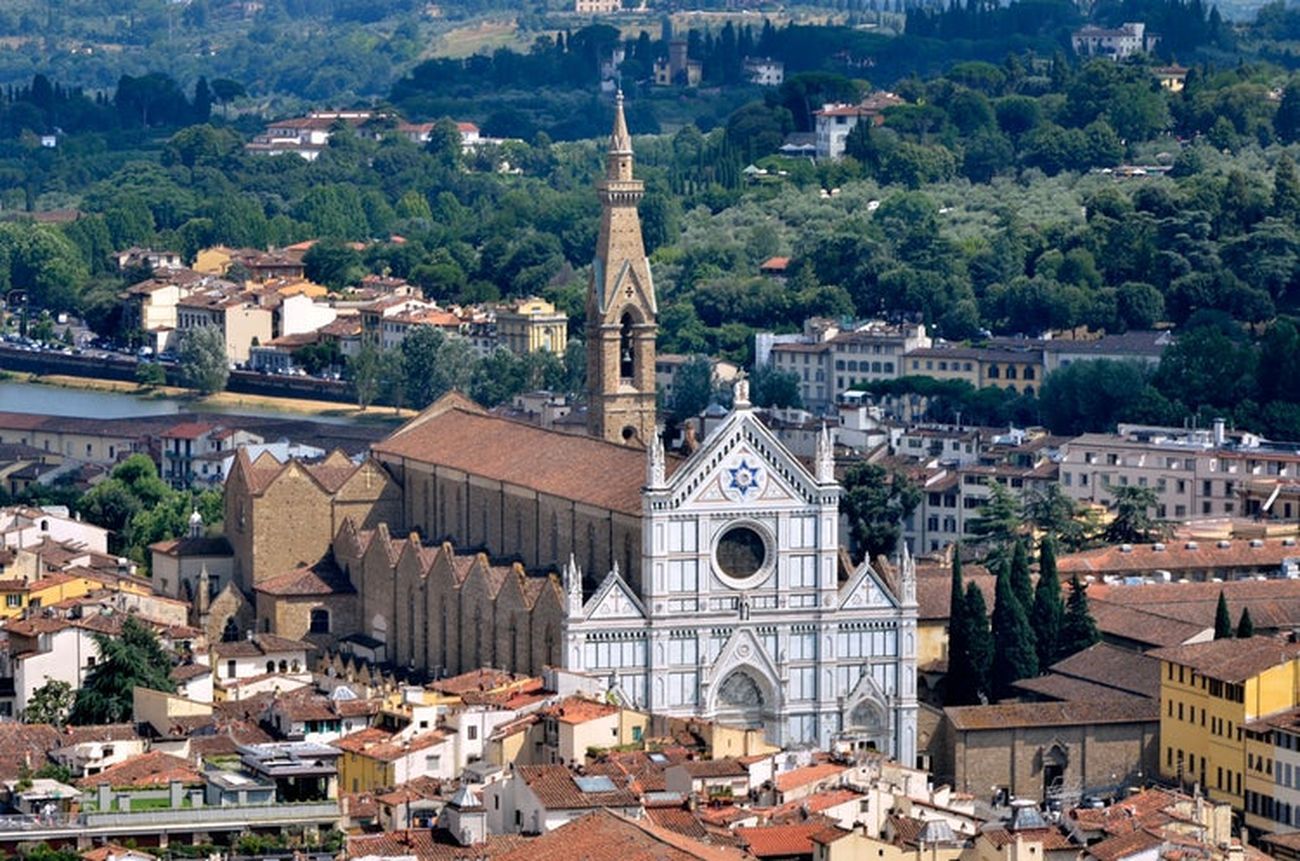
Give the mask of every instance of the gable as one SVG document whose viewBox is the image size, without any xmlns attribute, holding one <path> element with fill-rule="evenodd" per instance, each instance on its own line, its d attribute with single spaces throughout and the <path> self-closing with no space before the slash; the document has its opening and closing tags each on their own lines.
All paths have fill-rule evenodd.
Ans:
<svg viewBox="0 0 1300 861">
<path fill-rule="evenodd" d="M 616 566 L 607 576 L 588 603 L 583 616 L 589 620 L 641 620 L 645 618 L 645 611 L 639 600 L 619 574 Z"/>
<path fill-rule="evenodd" d="M 818 505 L 831 500 L 804 466 L 748 410 L 737 410 L 708 438 L 703 446 L 673 473 L 669 484 L 672 506 L 695 505 L 726 507 L 743 506 L 777 507 Z"/>
<path fill-rule="evenodd" d="M 868 563 L 864 561 L 845 586 L 841 589 L 839 606 L 843 609 L 893 608 L 898 606 L 897 602 L 876 575 Z"/>
</svg>

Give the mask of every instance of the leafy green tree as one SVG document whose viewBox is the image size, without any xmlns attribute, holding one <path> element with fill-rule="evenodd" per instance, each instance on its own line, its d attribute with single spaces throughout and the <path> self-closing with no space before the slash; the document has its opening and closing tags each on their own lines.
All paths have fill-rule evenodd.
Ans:
<svg viewBox="0 0 1300 861">
<path fill-rule="evenodd" d="M 1061 627 L 1058 661 L 1092 646 L 1101 640 L 1100 633 L 1090 611 L 1086 594 L 1086 586 L 1075 573 L 1071 578 L 1069 594 Z"/>
<path fill-rule="evenodd" d="M 459 128 L 453 120 L 444 117 L 435 123 L 425 147 L 427 152 L 434 157 L 435 161 L 442 167 L 453 169 L 459 166 L 462 158 L 463 146 Z"/>
<path fill-rule="evenodd" d="M 77 725 L 116 723 L 131 720 L 133 691 L 137 687 L 172 693 L 176 688 L 170 677 L 171 661 L 153 631 L 131 614 L 124 619 L 120 633 L 116 636 L 97 632 L 93 637 L 98 653 L 96 664 L 87 673 L 84 684 L 77 692 L 70 716 L 70 722 Z"/>
<path fill-rule="evenodd" d="M 769 364 L 755 368 L 750 376 L 751 398 L 754 404 L 761 407 L 796 408 L 802 407 L 799 378 L 795 372 L 781 370 Z"/>
<path fill-rule="evenodd" d="M 1054 540 L 1048 536 L 1043 539 L 1040 548 L 1039 577 L 1035 588 L 1033 604 L 1030 614 L 1030 624 L 1035 633 L 1039 667 L 1045 669 L 1056 660 L 1060 649 L 1060 638 L 1064 611 L 1056 563 Z"/>
<path fill-rule="evenodd" d="M 1024 502 L 1024 518 L 1036 528 L 1073 551 L 1078 549 L 1089 539 L 1090 525 L 1081 517 L 1079 504 L 1066 494 L 1059 483 L 1052 482 L 1043 489 L 1031 492 Z"/>
<path fill-rule="evenodd" d="M 191 329 L 183 338 L 178 351 L 178 359 L 180 375 L 183 384 L 205 396 L 225 389 L 229 374 L 229 361 L 226 351 L 225 336 L 220 328 L 213 326 Z"/>
<path fill-rule="evenodd" d="M 867 559 L 892 553 L 902 533 L 902 522 L 911 515 L 920 501 L 920 491 L 910 479 L 898 472 L 891 473 L 879 465 L 862 462 L 853 465 L 844 476 L 840 510 L 849 523 L 851 537 L 855 550 Z"/>
<path fill-rule="evenodd" d="M 474 360 L 472 348 L 466 339 L 456 336 L 448 336 L 433 327 L 419 326 L 407 335 L 400 347 L 403 380 L 406 398 L 413 407 L 421 409 L 452 390 L 467 391 L 472 377 Z"/>
<path fill-rule="evenodd" d="M 1273 121 L 1274 130 L 1279 140 L 1288 144 L 1300 141 L 1300 87 L 1294 79 L 1285 87 Z"/>
<path fill-rule="evenodd" d="M 1300 178 L 1297 174 L 1295 162 L 1284 152 L 1278 159 L 1275 167 L 1272 200 L 1272 215 L 1293 222 L 1300 216 Z"/>
<path fill-rule="evenodd" d="M 1034 632 L 1030 627 L 1025 609 L 1016 595 L 1009 574 L 1000 574 L 997 579 L 992 623 L 994 650 L 991 672 L 991 685 L 994 699 L 1001 700 L 1015 696 L 1014 684 L 1021 679 L 1037 676 L 1039 670 Z"/>
<path fill-rule="evenodd" d="M 347 375 L 351 381 L 358 406 L 363 410 L 367 409 L 377 396 L 381 387 L 381 366 L 379 352 L 372 346 L 365 343 L 349 361 L 347 365 Z"/>
<path fill-rule="evenodd" d="M 135 379 L 141 386 L 150 387 L 165 385 L 166 381 L 165 369 L 160 363 L 140 361 L 137 365 L 135 373 Z"/>
<path fill-rule="evenodd" d="M 1214 639 L 1231 639 L 1234 634 L 1232 622 L 1224 592 L 1220 590 L 1216 609 Z"/>
<path fill-rule="evenodd" d="M 999 483 L 989 484 L 990 494 L 986 503 L 977 509 L 977 515 L 971 522 L 971 533 L 992 545 L 1006 546 L 1016 539 L 1024 527 L 1020 503 L 1007 487 Z"/>
<path fill-rule="evenodd" d="M 1243 609 L 1236 628 L 1235 637 L 1239 639 L 1246 639 L 1255 636 L 1255 628 L 1248 607 Z"/>
<path fill-rule="evenodd" d="M 61 727 L 66 723 L 76 695 L 70 683 L 56 679 L 52 679 L 33 691 L 23 715 L 23 720 L 28 723 L 43 723 Z"/>
<path fill-rule="evenodd" d="M 1136 543 L 1148 541 L 1156 531 L 1156 526 L 1148 512 L 1156 506 L 1157 498 L 1153 488 L 1134 485 L 1112 487 L 1114 518 L 1106 529 L 1106 540 L 1111 543 Z"/>
<path fill-rule="evenodd" d="M 313 244 L 303 256 L 304 271 L 307 278 L 337 291 L 359 282 L 364 273 L 360 254 L 340 239 L 324 239 Z"/>
<path fill-rule="evenodd" d="M 710 405 L 715 394 L 713 363 L 708 356 L 695 355 L 679 367 L 674 377 L 673 391 L 668 404 L 668 412 L 675 425 L 686 419 L 697 415 Z"/>
</svg>

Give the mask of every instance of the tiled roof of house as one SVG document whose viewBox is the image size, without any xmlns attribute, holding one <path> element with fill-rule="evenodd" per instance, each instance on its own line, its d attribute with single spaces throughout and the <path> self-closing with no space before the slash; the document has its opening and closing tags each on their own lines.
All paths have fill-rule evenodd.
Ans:
<svg viewBox="0 0 1300 861">
<path fill-rule="evenodd" d="M 1177 576 L 1180 571 L 1208 571 L 1237 568 L 1277 568 L 1285 558 L 1300 555 L 1300 548 L 1281 539 L 1270 539 L 1259 542 L 1244 540 L 1225 541 L 1226 547 L 1211 541 L 1169 542 L 1158 544 L 1112 545 L 1062 556 L 1058 561 L 1058 570 L 1064 577 L 1074 573 L 1123 574 L 1168 570 Z M 1226 584 L 1168 584 L 1167 590 L 1188 586 L 1198 586 L 1202 589 Z"/>
<path fill-rule="evenodd" d="M 818 817 L 805 822 L 735 829 L 737 836 L 744 842 L 750 854 L 758 858 L 784 857 L 799 855 L 811 856 L 814 849 L 812 841 L 813 836 L 825 830 L 829 824 L 827 820 Z"/>
<path fill-rule="evenodd" d="M 544 709 L 544 714 L 562 723 L 577 725 L 619 713 L 619 708 L 612 704 L 593 701 L 574 696 L 570 696 L 551 706 Z"/>
<path fill-rule="evenodd" d="M 1206 634 L 1207 626 L 1194 624 L 1152 612 L 1144 608 L 1106 601 L 1090 599 L 1089 609 L 1101 633 L 1105 636 L 1131 642 L 1148 647 L 1177 646 Z"/>
<path fill-rule="evenodd" d="M 449 739 L 451 733 L 441 730 L 434 730 L 399 739 L 395 734 L 376 728 L 370 728 L 343 737 L 334 742 L 334 746 L 341 750 L 385 762 L 392 762 L 414 753 L 442 744 Z"/>
<path fill-rule="evenodd" d="M 1159 703 L 1151 700 L 1129 699 L 1117 699 L 1112 701 L 1020 703 L 980 706 L 949 707 L 943 710 L 954 729 L 961 731 L 994 730 L 1021 727 L 1058 725 L 1062 726 L 1105 723 L 1154 722 L 1159 720 Z"/>
<path fill-rule="evenodd" d="M 1048 673 L 1042 676 L 1037 676 L 1019 680 L 1013 685 L 1017 690 L 1026 692 L 1043 699 L 1062 701 L 1078 701 L 1110 697 L 1124 699 L 1140 698 L 1134 694 L 1073 677 Z"/>
<path fill-rule="evenodd" d="M 922 621 L 934 621 L 950 619 L 951 579 L 950 573 L 922 574 L 919 570 L 916 581 L 917 589 L 918 619 Z M 963 565 L 963 583 L 975 582 L 984 594 L 987 608 L 992 611 L 996 578 L 983 569 L 968 565 Z"/>
<path fill-rule="evenodd" d="M 1150 788 L 1124 798 L 1121 802 L 1102 808 L 1076 808 L 1067 812 L 1066 816 L 1077 829 L 1085 831 L 1097 831 L 1109 834 L 1127 834 L 1136 828 L 1162 825 L 1170 820 L 1165 812 L 1181 802 L 1191 802 L 1192 798 L 1174 791 L 1157 788 Z"/>
<path fill-rule="evenodd" d="M 1158 698 L 1160 688 L 1159 661 L 1145 654 L 1105 643 L 1098 643 L 1058 662 L 1049 668 L 1053 674 L 1064 676 L 1132 694 L 1149 698 Z"/>
<path fill-rule="evenodd" d="M 709 833 L 694 813 L 678 803 L 671 806 L 646 805 L 646 817 L 657 826 L 693 839 L 702 841 L 708 839 Z"/>
<path fill-rule="evenodd" d="M 25 767 L 34 771 L 46 764 L 48 752 L 59 747 L 61 737 L 57 729 L 47 724 L 26 724 L 9 721 L 0 723 L 0 780 L 16 779 Z"/>
<path fill-rule="evenodd" d="M 994 847 L 999 849 L 1013 842 L 1018 838 L 1027 842 L 1041 843 L 1044 851 L 1064 850 L 1079 848 L 1059 828 L 1051 827 L 1032 829 L 1009 830 L 1003 827 L 992 827 L 981 831 L 982 837 L 988 840 Z"/>
<path fill-rule="evenodd" d="M 255 591 L 274 596 L 287 597 L 353 594 L 356 590 L 331 559 L 327 558 L 312 565 L 301 565 L 288 572 L 257 582 L 254 586 Z"/>
<path fill-rule="evenodd" d="M 206 675 L 211 675 L 212 671 L 211 667 L 206 665 L 194 663 L 195 664 L 184 664 L 174 667 L 169 674 L 169 678 L 177 682 L 181 682 L 202 677 Z"/>
<path fill-rule="evenodd" d="M 644 820 L 633 820 L 609 810 L 601 810 L 571 821 L 499 857 L 504 861 L 739 861 L 745 856 L 733 849 L 705 844 Z"/>
<path fill-rule="evenodd" d="M 429 683 L 427 687 L 432 690 L 451 695 L 460 695 L 471 692 L 493 690 L 526 681 L 530 677 L 490 668 L 480 668 Z M 457 559 L 472 563 L 473 557 L 457 557 Z"/>
<path fill-rule="evenodd" d="M 213 653 L 223 659 L 243 657 L 259 657 L 274 654 L 281 654 L 313 650 L 314 646 L 308 643 L 263 633 L 258 633 L 245 640 L 217 643 L 212 646 Z"/>
<path fill-rule="evenodd" d="M 688 760 L 680 764 L 692 778 L 739 777 L 748 777 L 748 769 L 735 758 L 729 757 L 720 759 L 704 760 Z"/>
<path fill-rule="evenodd" d="M 1222 639 L 1161 649 L 1151 652 L 1153 657 L 1191 668 L 1201 675 L 1228 682 L 1241 682 L 1277 665 L 1289 662 L 1300 655 L 1300 644 L 1276 638 L 1258 636 L 1247 639 Z"/>
<path fill-rule="evenodd" d="M 812 813 L 820 813 L 837 806 L 860 800 L 863 796 L 854 790 L 838 788 L 819 791 L 803 798 L 792 800 L 773 809 L 768 819 L 772 821 L 779 821 L 791 816 L 803 816 L 805 812 Z"/>
<path fill-rule="evenodd" d="M 423 414 L 374 446 L 375 453 L 423 463 L 433 463 L 478 476 L 610 510 L 635 515 L 641 514 L 641 488 L 644 482 L 645 454 L 639 449 L 590 437 L 554 431 L 487 414 L 462 397 L 452 393 L 439 401 Z M 669 470 L 679 461 L 670 457 Z M 518 457 L 519 452 L 529 452 L 529 457 Z"/>
<path fill-rule="evenodd" d="M 76 785 L 81 788 L 90 788 L 106 783 L 115 788 L 165 786 L 175 779 L 185 784 L 198 784 L 202 782 L 202 776 L 187 760 L 154 750 L 113 765 L 96 774 L 76 780 Z"/>
<path fill-rule="evenodd" d="M 774 781 L 777 791 L 787 792 L 799 787 L 826 782 L 830 781 L 846 771 L 846 766 L 834 763 L 820 763 L 791 770 L 776 776 Z"/>
<path fill-rule="evenodd" d="M 372 834 L 348 836 L 345 853 L 348 858 L 375 856 L 382 858 L 397 858 L 411 856 L 422 861 L 490 861 L 534 842 L 518 835 L 493 836 L 485 843 L 463 846 L 448 840 L 438 840 L 439 833 L 425 829 L 411 829 Z"/>
<path fill-rule="evenodd" d="M 359 717 L 376 715 L 380 709 L 378 700 L 359 699 L 337 700 L 316 692 L 312 687 L 306 687 L 280 694 L 271 704 L 271 708 L 293 721 L 330 720 L 347 717 Z"/>
<path fill-rule="evenodd" d="M 1181 582 L 1128 585 L 1099 583 L 1089 586 L 1089 597 L 1119 603 L 1193 624 L 1212 628 L 1220 592 L 1224 595 L 1235 620 L 1244 608 L 1249 610 L 1256 629 L 1288 630 L 1300 624 L 1300 591 L 1293 580 L 1279 579 L 1262 580 L 1249 579 L 1218 582 Z M 1300 557 L 1300 548 L 1291 547 L 1292 554 Z"/>
<path fill-rule="evenodd" d="M 1146 829 L 1138 829 L 1128 833 L 1112 836 L 1088 846 L 1088 854 L 1099 861 L 1120 861 L 1148 851 L 1164 844 L 1166 839 L 1159 833 Z"/>
<path fill-rule="evenodd" d="M 613 790 L 584 791 L 575 780 L 576 775 L 563 765 L 518 766 L 516 773 L 532 791 L 542 805 L 548 810 L 633 807 L 639 804 L 638 796 L 615 780 L 610 780 Z"/>
</svg>

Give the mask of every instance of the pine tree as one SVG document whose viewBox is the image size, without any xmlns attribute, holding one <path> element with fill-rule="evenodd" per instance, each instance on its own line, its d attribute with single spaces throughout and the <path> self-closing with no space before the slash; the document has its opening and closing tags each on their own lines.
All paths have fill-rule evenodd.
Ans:
<svg viewBox="0 0 1300 861">
<path fill-rule="evenodd" d="M 1255 636 L 1255 628 L 1248 608 L 1243 608 L 1236 630 L 1236 637 L 1240 639 L 1245 639 Z"/>
<path fill-rule="evenodd" d="M 989 682 L 994 652 L 994 642 L 989 623 L 987 606 L 982 592 L 978 585 L 972 582 L 967 584 L 962 602 L 966 644 L 964 653 L 956 670 L 950 656 L 948 681 L 951 704 L 960 705 L 979 704 L 990 700 Z"/>
<path fill-rule="evenodd" d="M 966 647 L 966 622 L 964 616 L 964 588 L 960 550 L 960 546 L 954 546 L 951 580 L 950 607 L 948 634 L 949 672 L 951 673 L 954 665 L 952 656 L 964 654 Z"/>
<path fill-rule="evenodd" d="M 1034 587 L 1030 572 L 1030 566 L 1027 551 L 1024 540 L 1018 539 L 1013 544 L 1009 570 L 1010 574 L 1010 584 L 1016 598 L 1020 603 L 1023 612 L 1028 615 L 1033 605 L 1034 599 Z"/>
<path fill-rule="evenodd" d="M 1043 539 L 1040 550 L 1039 578 L 1035 589 L 1033 605 L 1029 619 L 1035 635 L 1040 670 L 1044 670 L 1058 658 L 1062 620 L 1064 611 L 1056 565 L 1054 544 L 1050 536 Z"/>
<path fill-rule="evenodd" d="M 1284 153 L 1278 159 L 1275 169 L 1272 199 L 1272 211 L 1274 216 L 1290 221 L 1295 221 L 1300 214 L 1300 179 L 1297 175 L 1296 166 L 1289 156 Z"/>
<path fill-rule="evenodd" d="M 1038 675 L 1038 665 L 1034 634 L 1030 627 L 1024 607 L 1015 594 L 1010 576 L 1004 575 L 997 578 L 992 626 L 993 631 L 994 651 L 991 673 L 991 684 L 994 698 L 1000 700 L 1014 695 L 1013 684 L 1021 679 Z"/>
<path fill-rule="evenodd" d="M 1215 629 L 1214 640 L 1233 638 L 1233 628 L 1231 619 L 1225 596 L 1221 589 L 1219 596 L 1215 619 Z"/>
<path fill-rule="evenodd" d="M 1086 587 L 1076 574 L 1072 578 L 1070 584 L 1070 594 L 1067 600 L 1065 613 L 1062 619 L 1057 659 L 1059 660 L 1086 649 L 1100 641 L 1101 637 L 1095 621 L 1091 615 L 1086 594 Z"/>
<path fill-rule="evenodd" d="M 1274 126 L 1277 137 L 1284 143 L 1293 143 L 1300 139 L 1300 88 L 1295 81 L 1286 86 L 1274 117 Z"/>
</svg>

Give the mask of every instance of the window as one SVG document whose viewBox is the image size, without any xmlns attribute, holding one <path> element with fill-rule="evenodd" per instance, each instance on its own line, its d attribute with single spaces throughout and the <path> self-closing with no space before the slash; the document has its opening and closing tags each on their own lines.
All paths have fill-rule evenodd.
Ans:
<svg viewBox="0 0 1300 861">
<path fill-rule="evenodd" d="M 330 615 L 328 610 L 320 608 L 311 610 L 310 615 L 309 632 L 313 634 L 328 634 L 330 630 Z"/>
<path fill-rule="evenodd" d="M 8 594 L 6 597 L 6 607 L 13 608 L 17 608 L 22 606 L 22 596 L 19 594 Z"/>
<path fill-rule="evenodd" d="M 467 727 L 467 740 L 473 741 L 477 739 L 478 735 L 478 727 L 475 725 L 471 725 Z"/>
<path fill-rule="evenodd" d="M 234 678 L 236 675 L 236 669 L 237 665 L 236 661 L 232 659 L 227 661 L 227 678 Z"/>
</svg>

